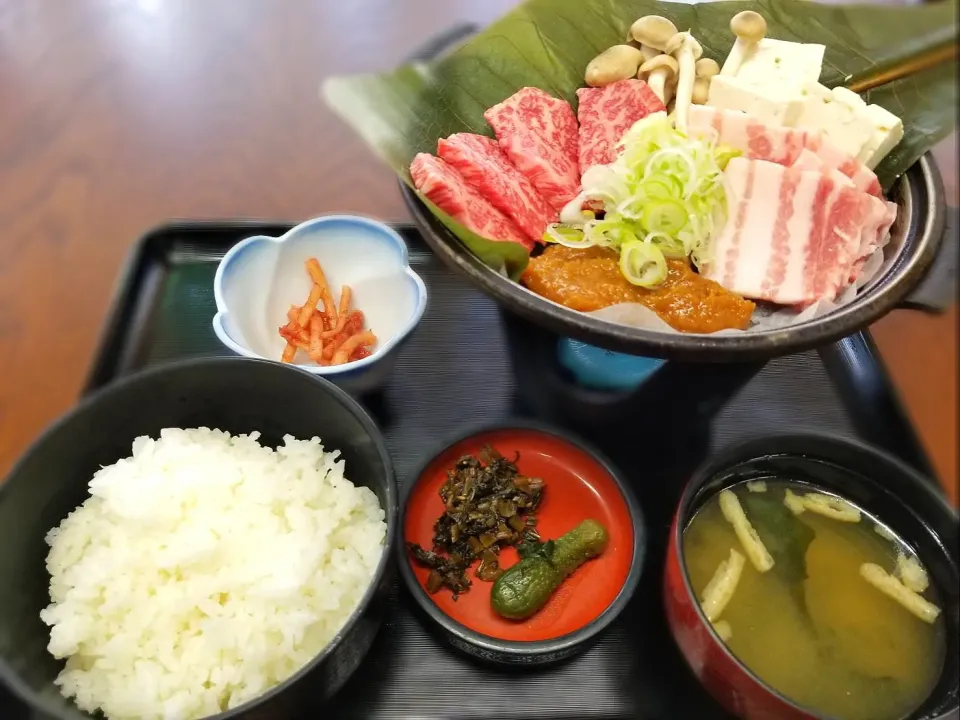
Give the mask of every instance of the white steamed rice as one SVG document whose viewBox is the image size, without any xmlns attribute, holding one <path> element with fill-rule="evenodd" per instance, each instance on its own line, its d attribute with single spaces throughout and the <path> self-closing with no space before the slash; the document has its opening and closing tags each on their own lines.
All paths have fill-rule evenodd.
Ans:
<svg viewBox="0 0 960 720">
<path fill-rule="evenodd" d="M 51 628 L 50 653 L 68 661 L 56 684 L 87 713 L 101 709 L 109 719 L 182 720 L 205 717 L 246 702 L 286 679 L 323 649 L 340 630 L 368 588 L 382 554 L 387 524 L 374 492 L 347 481 L 339 451 L 325 452 L 320 440 L 300 441 L 288 436 L 276 452 L 257 443 L 258 433 L 237 436 L 204 428 L 192 430 L 164 429 L 158 441 L 144 436 L 134 441 L 132 456 L 99 470 L 89 484 L 91 496 L 47 535 L 51 604 L 40 615 Z"/>
</svg>

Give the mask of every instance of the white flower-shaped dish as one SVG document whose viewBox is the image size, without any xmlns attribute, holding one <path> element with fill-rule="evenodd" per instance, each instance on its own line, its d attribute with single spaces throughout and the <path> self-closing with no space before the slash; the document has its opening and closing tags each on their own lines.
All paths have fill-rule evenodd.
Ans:
<svg viewBox="0 0 960 720">
<path fill-rule="evenodd" d="M 247 238 L 230 249 L 220 262 L 213 282 L 217 311 L 212 326 L 220 342 L 242 356 L 279 361 L 285 345 L 277 330 L 287 322 L 288 306 L 305 302 L 312 284 L 304 264 L 311 257 L 318 259 L 334 297 L 339 298 L 340 289 L 345 283 L 352 289 L 352 307 L 363 311 L 367 326 L 379 339 L 370 357 L 340 366 L 318 366 L 299 352 L 295 361 L 303 370 L 325 377 L 355 395 L 368 392 L 383 384 L 392 368 L 401 347 L 424 314 L 428 295 L 422 279 L 409 267 L 407 247 L 399 234 L 383 223 L 357 215 L 329 215 L 302 223 L 280 237 L 258 236 Z"/>
</svg>

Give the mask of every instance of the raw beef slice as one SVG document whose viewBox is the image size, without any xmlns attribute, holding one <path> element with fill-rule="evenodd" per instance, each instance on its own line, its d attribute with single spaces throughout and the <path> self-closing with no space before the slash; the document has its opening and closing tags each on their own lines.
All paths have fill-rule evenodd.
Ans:
<svg viewBox="0 0 960 720">
<path fill-rule="evenodd" d="M 466 227 L 481 236 L 490 240 L 515 242 L 531 249 L 532 244 L 516 225 L 467 184 L 458 172 L 442 160 L 426 153 L 419 153 L 409 167 L 416 188 L 442 210 Z"/>
<path fill-rule="evenodd" d="M 442 160 L 459 172 L 468 185 L 475 189 L 496 208 L 513 220 L 529 239 L 535 242 L 541 242 L 546 226 L 557 219 L 557 213 L 547 203 L 526 177 L 517 170 L 507 159 L 496 140 L 481 135 L 466 133 L 458 133 L 438 142 L 438 154 Z"/>
<path fill-rule="evenodd" d="M 501 148 L 510 161 L 532 184 L 553 209 L 558 211 L 579 193 L 580 180 L 577 161 L 578 145 L 578 131 L 577 120 L 569 104 L 533 87 L 526 87 L 484 113 L 484 117 L 494 130 Z"/>
<path fill-rule="evenodd" d="M 625 79 L 600 88 L 582 88 L 577 91 L 579 102 L 578 117 L 580 125 L 579 134 L 579 168 L 581 175 L 591 166 L 612 163 L 616 158 L 617 146 L 625 133 L 634 123 L 652 113 L 665 111 L 664 105 L 644 80 Z"/>
</svg>

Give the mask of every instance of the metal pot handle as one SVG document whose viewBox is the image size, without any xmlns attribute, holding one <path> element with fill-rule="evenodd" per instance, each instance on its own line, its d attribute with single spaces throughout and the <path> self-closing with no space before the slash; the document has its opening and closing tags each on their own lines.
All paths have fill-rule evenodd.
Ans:
<svg viewBox="0 0 960 720">
<path fill-rule="evenodd" d="M 860 331 L 837 342 L 821 347 L 817 351 L 859 436 L 872 444 L 885 449 L 916 469 L 938 487 L 934 479 L 936 475 L 914 427 L 908 417 L 874 342 L 868 332 Z"/>
<path fill-rule="evenodd" d="M 958 255 L 960 251 L 960 208 L 947 206 L 946 213 L 944 235 L 931 267 L 915 289 L 900 303 L 899 308 L 917 310 L 932 314 L 941 314 L 956 301 L 958 288 L 957 281 Z"/>
</svg>

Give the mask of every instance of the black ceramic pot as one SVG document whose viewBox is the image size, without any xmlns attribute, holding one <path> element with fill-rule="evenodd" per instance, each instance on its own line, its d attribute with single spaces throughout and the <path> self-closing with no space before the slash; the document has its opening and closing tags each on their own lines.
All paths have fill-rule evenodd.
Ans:
<svg viewBox="0 0 960 720">
<path fill-rule="evenodd" d="M 855 300 L 832 313 L 790 328 L 731 335 L 699 335 L 650 331 L 612 323 L 566 308 L 539 296 L 491 269 L 470 252 L 426 207 L 405 183 L 400 183 L 402 195 L 425 240 L 444 263 L 491 297 L 506 310 L 562 337 L 569 337 L 610 350 L 650 357 L 701 362 L 764 360 L 821 346 L 863 329 L 899 305 L 922 280 L 937 254 L 945 233 L 946 209 L 941 178 L 931 156 L 927 154 L 903 175 L 889 194 L 889 199 L 898 205 L 898 217 L 892 228 L 882 268 Z"/>
<path fill-rule="evenodd" d="M 353 399 L 329 382 L 280 363 L 240 358 L 187 360 L 150 370 L 113 384 L 85 400 L 48 430 L 27 451 L 0 488 L 0 678 L 31 708 L 57 720 L 75 720 L 90 717 L 61 697 L 53 682 L 62 665 L 46 652 L 50 629 L 41 622 L 39 613 L 49 602 L 44 535 L 87 497 L 87 484 L 97 469 L 129 455 L 132 441 L 143 434 L 155 437 L 163 427 L 209 427 L 235 433 L 261 432 L 261 443 L 277 445 L 286 433 L 302 439 L 319 436 L 327 448 L 341 449 L 350 481 L 373 489 L 385 511 L 388 528 L 384 552 L 371 585 L 346 625 L 328 647 L 290 679 L 253 701 L 213 717 L 217 720 L 294 717 L 333 695 L 357 667 L 370 646 L 379 627 L 389 582 L 388 569 L 397 523 L 397 491 L 390 458 L 377 425 Z"/>
</svg>

